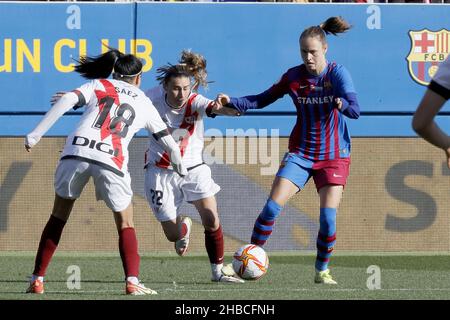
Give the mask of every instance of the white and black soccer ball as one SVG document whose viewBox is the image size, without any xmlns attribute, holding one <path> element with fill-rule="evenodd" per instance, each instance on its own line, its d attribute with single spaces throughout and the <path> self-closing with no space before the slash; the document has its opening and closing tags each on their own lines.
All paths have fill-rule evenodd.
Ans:
<svg viewBox="0 0 450 320">
<path fill-rule="evenodd" d="M 268 269 L 269 263 L 268 255 L 262 247 L 252 244 L 246 244 L 238 249 L 233 256 L 232 264 L 233 268 L 237 275 L 243 279 L 250 280 L 256 280 L 262 277 L 266 273 Z"/>
</svg>

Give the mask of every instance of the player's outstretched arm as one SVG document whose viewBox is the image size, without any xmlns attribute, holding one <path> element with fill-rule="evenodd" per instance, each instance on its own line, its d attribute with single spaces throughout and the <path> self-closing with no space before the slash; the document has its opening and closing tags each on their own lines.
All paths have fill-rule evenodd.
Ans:
<svg viewBox="0 0 450 320">
<path fill-rule="evenodd" d="M 231 98 L 227 95 L 223 93 L 219 93 L 214 101 L 214 105 L 212 111 L 214 114 L 218 114 L 230 116 L 241 116 L 242 114 L 241 110 L 240 109 L 235 107 L 231 102 Z"/>
<path fill-rule="evenodd" d="M 52 96 L 50 102 L 52 106 L 65 94 L 68 92 L 65 91 L 59 91 L 57 92 L 53 95 Z"/>
<path fill-rule="evenodd" d="M 213 106 L 212 111 L 214 114 L 218 114 L 230 116 L 240 116 L 241 114 L 239 111 L 229 105 L 230 100 L 229 96 L 226 95 L 221 93 L 217 97 L 215 101 Z"/>
<path fill-rule="evenodd" d="M 74 92 L 70 92 L 63 95 L 52 107 L 46 114 L 40 122 L 33 131 L 26 135 L 25 140 L 25 149 L 30 153 L 31 148 L 38 143 L 41 138 L 53 125 L 64 113 L 68 111 L 78 103 L 78 97 Z"/>
<path fill-rule="evenodd" d="M 446 99 L 437 93 L 429 89 L 428 88 L 413 117 L 412 126 L 415 132 L 420 136 L 430 143 L 444 150 L 446 154 L 448 167 L 450 168 L 450 138 L 437 124 L 434 120 L 439 111 L 445 103 Z"/>
<path fill-rule="evenodd" d="M 228 95 L 221 93 L 217 96 L 216 100 L 221 102 L 223 106 L 230 107 L 237 110 L 242 116 L 245 112 L 250 109 L 261 109 L 271 104 L 280 98 L 284 96 L 285 92 L 281 89 L 278 88 L 278 85 L 275 85 L 267 90 L 259 94 L 255 95 L 251 95 L 238 98 L 236 97 L 229 97 Z"/>
</svg>

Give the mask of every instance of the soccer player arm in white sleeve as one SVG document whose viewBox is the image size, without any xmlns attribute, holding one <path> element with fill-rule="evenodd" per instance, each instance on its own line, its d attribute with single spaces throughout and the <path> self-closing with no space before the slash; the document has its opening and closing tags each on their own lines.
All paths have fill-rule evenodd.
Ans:
<svg viewBox="0 0 450 320">
<path fill-rule="evenodd" d="M 52 107 L 46 114 L 40 122 L 33 131 L 26 135 L 25 140 L 25 149 L 29 152 L 32 147 L 38 143 L 41 138 L 54 124 L 61 116 L 79 103 L 79 96 L 74 92 L 68 92 L 61 97 Z"/>
<path fill-rule="evenodd" d="M 148 114 L 149 118 L 148 119 L 146 128 L 150 134 L 152 134 L 155 139 L 164 149 L 169 155 L 170 160 L 173 168 L 180 176 L 184 177 L 188 173 L 186 168 L 182 162 L 182 158 L 179 146 L 171 135 L 166 125 L 161 118 L 158 112 L 154 106 L 150 99 L 148 99 L 149 104 L 148 109 L 149 110 Z"/>
<path fill-rule="evenodd" d="M 153 135 L 157 140 L 164 148 L 166 152 L 168 152 L 170 156 L 170 160 L 173 168 L 182 178 L 188 173 L 186 167 L 183 165 L 181 153 L 178 145 L 170 134 L 167 129 L 154 134 Z"/>
</svg>

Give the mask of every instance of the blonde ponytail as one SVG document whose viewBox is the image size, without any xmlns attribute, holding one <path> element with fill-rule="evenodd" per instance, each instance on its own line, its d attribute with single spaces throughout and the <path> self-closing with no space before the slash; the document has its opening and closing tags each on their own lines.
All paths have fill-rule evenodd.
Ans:
<svg viewBox="0 0 450 320">
<path fill-rule="evenodd" d="M 157 69 L 157 80 L 163 85 L 167 84 L 170 79 L 174 77 L 185 76 L 190 78 L 194 80 L 193 90 L 197 90 L 200 85 L 206 88 L 208 84 L 207 79 L 206 60 L 201 54 L 194 53 L 189 50 L 183 50 L 178 64 L 174 65 L 170 64 L 170 63 Z"/>
<path fill-rule="evenodd" d="M 196 84 L 194 87 L 202 86 L 206 88 L 208 84 L 207 80 L 206 59 L 201 55 L 193 52 L 189 50 L 182 50 L 181 57 L 179 61 L 180 64 L 185 64 L 191 74 L 192 78 L 194 78 Z"/>
<path fill-rule="evenodd" d="M 341 17 L 340 16 L 338 17 L 331 17 L 329 18 L 324 22 L 320 25 L 321 29 L 327 34 L 331 34 L 336 35 L 340 33 L 343 33 L 347 31 L 351 28 L 350 24 Z"/>
</svg>

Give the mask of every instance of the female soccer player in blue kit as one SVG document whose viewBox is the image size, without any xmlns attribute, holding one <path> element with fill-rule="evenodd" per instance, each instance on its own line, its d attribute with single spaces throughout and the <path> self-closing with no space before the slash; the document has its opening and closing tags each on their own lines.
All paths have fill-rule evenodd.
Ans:
<svg viewBox="0 0 450 320">
<path fill-rule="evenodd" d="M 290 69 L 282 76 L 280 81 L 260 94 L 236 98 L 232 98 L 222 93 L 217 98 L 224 104 L 228 103 L 242 113 L 250 109 L 264 108 L 287 94 L 291 97 L 297 111 L 297 121 L 291 133 L 289 141 L 289 151 L 283 159 L 273 184 L 270 196 L 255 223 L 251 239 L 251 243 L 263 246 L 272 232 L 275 220 L 288 200 L 302 189 L 312 176 L 320 198 L 320 227 L 317 239 L 316 275 L 314 280 L 316 283 L 337 284 L 330 274 L 328 265 L 336 240 L 336 214 L 349 173 L 351 144 L 350 136 L 344 116 L 357 120 L 360 113 L 355 90 L 349 73 L 343 66 L 326 60 L 327 44 L 326 35 L 342 33 L 350 29 L 350 25 L 340 17 L 331 17 L 318 26 L 311 26 L 303 31 L 299 40 L 303 64 Z"/>
</svg>

